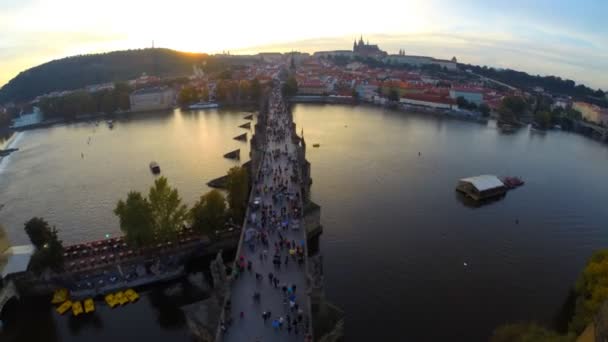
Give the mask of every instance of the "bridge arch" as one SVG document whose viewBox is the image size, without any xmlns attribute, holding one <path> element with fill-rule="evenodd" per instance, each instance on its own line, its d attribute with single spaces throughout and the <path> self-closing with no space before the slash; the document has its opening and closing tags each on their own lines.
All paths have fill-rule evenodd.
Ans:
<svg viewBox="0 0 608 342">
<path fill-rule="evenodd" d="M 9 311 L 17 305 L 20 298 L 19 294 L 16 289 L 14 282 L 8 281 L 9 282 L 4 282 L 4 286 L 0 288 L 0 320 L 5 321 L 7 318 Z"/>
<path fill-rule="evenodd" d="M 15 295 L 13 295 L 3 302 L 0 308 L 0 323 L 4 326 L 10 325 L 14 321 L 16 320 L 16 314 L 19 302 L 19 298 Z"/>
</svg>

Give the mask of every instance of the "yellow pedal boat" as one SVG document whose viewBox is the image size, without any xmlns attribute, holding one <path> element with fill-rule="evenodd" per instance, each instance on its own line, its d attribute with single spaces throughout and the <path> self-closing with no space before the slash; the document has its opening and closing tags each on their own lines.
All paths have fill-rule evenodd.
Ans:
<svg viewBox="0 0 608 342">
<path fill-rule="evenodd" d="M 51 301 L 52 304 L 60 304 L 68 300 L 68 290 L 64 288 L 60 289 L 58 289 L 54 292 L 53 297 Z"/>
<path fill-rule="evenodd" d="M 72 308 L 72 302 L 69 300 L 67 300 L 56 309 L 57 312 L 62 315 L 66 313 L 68 310 Z"/>
<path fill-rule="evenodd" d="M 81 302 L 77 301 L 72 304 L 72 312 L 74 316 L 77 316 L 83 313 L 83 308 Z"/>
<path fill-rule="evenodd" d="M 95 311 L 95 307 L 93 299 L 89 298 L 84 301 L 84 305 L 85 313 L 89 313 Z"/>
<path fill-rule="evenodd" d="M 107 304 L 110 308 L 114 308 L 115 306 L 119 304 L 117 300 L 113 294 L 109 294 L 105 296 L 105 300 Z"/>
</svg>

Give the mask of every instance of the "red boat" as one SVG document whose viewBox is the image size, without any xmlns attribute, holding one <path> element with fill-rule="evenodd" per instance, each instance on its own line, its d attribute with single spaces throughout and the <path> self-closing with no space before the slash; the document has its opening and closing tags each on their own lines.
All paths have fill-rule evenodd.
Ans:
<svg viewBox="0 0 608 342">
<path fill-rule="evenodd" d="M 520 186 L 524 185 L 525 183 L 524 181 L 517 177 L 504 177 L 503 176 L 502 181 L 508 189 L 513 189 Z"/>
</svg>

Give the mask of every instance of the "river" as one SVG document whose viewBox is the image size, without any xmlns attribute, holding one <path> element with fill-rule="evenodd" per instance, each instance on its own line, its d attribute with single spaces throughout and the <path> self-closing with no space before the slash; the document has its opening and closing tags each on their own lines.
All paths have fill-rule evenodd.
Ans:
<svg viewBox="0 0 608 342">
<path fill-rule="evenodd" d="M 322 206 L 323 233 L 320 246 L 323 254 L 327 298 L 345 310 L 347 341 L 431 341 L 442 340 L 485 341 L 498 324 L 529 319 L 550 324 L 591 252 L 608 244 L 608 212 L 604 207 L 608 200 L 608 150 L 605 145 L 578 135 L 556 131 L 541 135 L 524 129 L 512 134 L 501 134 L 492 123 L 483 125 L 363 106 L 319 105 L 296 105 L 293 113 L 299 132 L 303 127 L 313 176 L 312 199 Z M 178 188 L 185 202 L 191 204 L 208 189 L 205 183 L 238 163 L 221 158 L 224 153 L 240 147 L 244 159 L 248 154 L 248 145 L 231 139 L 246 130 L 237 127 L 246 113 L 226 111 L 179 112 L 141 115 L 117 120 L 113 131 L 104 124 L 82 123 L 24 132 L 16 146 L 21 149 L 0 163 L 0 223 L 6 227 L 14 244 L 27 243 L 22 224 L 32 216 L 42 216 L 59 228 L 62 239 L 67 242 L 95 239 L 120 232 L 112 208 L 131 189 L 145 192 L 154 181 L 147 164 L 155 159 L 172 185 Z M 50 313 L 37 323 L 42 331 L 50 330 L 58 341 L 123 340 L 145 331 L 150 340 L 188 340 L 185 324 L 163 325 L 158 316 L 173 317 L 144 300 L 131 309 L 103 310 L 98 314 L 101 324 L 69 329 L 71 319 Z M 487 173 L 522 177 L 527 185 L 508 193 L 504 199 L 481 207 L 466 206 L 453 190 L 459 178 Z M 127 310 L 142 312 L 134 316 Z"/>
</svg>

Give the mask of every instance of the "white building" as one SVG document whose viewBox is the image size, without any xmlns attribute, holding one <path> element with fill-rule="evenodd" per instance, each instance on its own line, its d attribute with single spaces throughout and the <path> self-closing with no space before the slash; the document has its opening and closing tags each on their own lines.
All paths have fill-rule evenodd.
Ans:
<svg viewBox="0 0 608 342">
<path fill-rule="evenodd" d="M 450 98 L 439 96 L 423 94 L 407 94 L 401 97 L 399 102 L 402 104 L 426 107 L 438 109 L 457 109 L 457 106 L 454 100 Z"/>
<path fill-rule="evenodd" d="M 42 113 L 38 107 L 33 107 L 33 112 L 28 114 L 23 114 L 13 120 L 12 129 L 18 129 L 27 127 L 39 124 L 43 121 L 43 117 Z"/>
<path fill-rule="evenodd" d="M 361 84 L 356 87 L 356 91 L 360 99 L 366 101 L 373 102 L 374 99 L 378 97 L 378 85 L 366 83 L 367 84 Z"/>
<path fill-rule="evenodd" d="M 450 97 L 453 99 L 457 99 L 458 97 L 462 97 L 466 100 L 471 103 L 475 103 L 476 105 L 480 105 L 484 100 L 483 95 L 483 91 L 479 89 L 471 88 L 461 88 L 455 87 L 450 90 Z"/>
<path fill-rule="evenodd" d="M 130 96 L 130 106 L 132 112 L 154 110 L 159 110 L 172 108 L 175 103 L 175 92 L 173 89 L 166 87 L 155 87 L 153 88 L 145 88 L 134 91 Z"/>
</svg>

